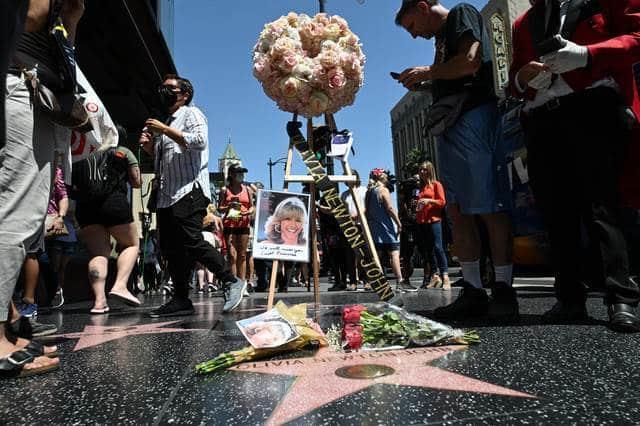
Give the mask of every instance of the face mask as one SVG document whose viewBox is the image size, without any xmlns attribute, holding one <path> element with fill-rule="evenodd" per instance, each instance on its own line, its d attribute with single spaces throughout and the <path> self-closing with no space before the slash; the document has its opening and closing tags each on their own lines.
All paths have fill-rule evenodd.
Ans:
<svg viewBox="0 0 640 426">
<path fill-rule="evenodd" d="M 163 85 L 159 87 L 158 91 L 160 98 L 161 104 L 166 108 L 170 108 L 176 103 L 177 99 L 177 93 L 174 92 L 171 87 Z"/>
</svg>

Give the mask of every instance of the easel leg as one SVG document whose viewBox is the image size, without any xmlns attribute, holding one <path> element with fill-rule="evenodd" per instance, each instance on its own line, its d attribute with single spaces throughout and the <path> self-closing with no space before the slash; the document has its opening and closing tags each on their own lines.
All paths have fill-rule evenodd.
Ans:
<svg viewBox="0 0 640 426">
<path fill-rule="evenodd" d="M 359 220 L 368 245 L 371 249 L 372 256 L 377 266 L 382 270 L 381 263 L 374 244 L 365 214 L 364 209 L 356 192 L 353 183 L 348 183 L 347 185 L 357 211 Z M 325 114 L 325 120 L 328 126 L 333 130 L 337 130 L 337 126 L 333 114 Z M 344 172 L 347 176 L 352 176 L 353 174 L 348 160 L 343 160 L 341 161 Z"/>
<path fill-rule="evenodd" d="M 320 287 L 319 264 L 319 256 L 317 248 L 317 231 L 316 227 L 317 219 L 316 201 L 315 196 L 316 191 L 315 184 L 311 183 L 310 185 L 311 207 L 311 248 L 312 262 L 314 286 L 314 300 L 316 309 L 319 309 L 320 305 Z M 311 119 L 308 119 L 307 124 L 307 140 L 310 147 L 313 147 L 313 124 Z"/>
<path fill-rule="evenodd" d="M 271 310 L 273 308 L 273 304 L 275 295 L 276 287 L 277 275 L 279 266 L 279 261 L 273 260 L 272 264 L 272 268 L 271 272 L 269 289 L 268 298 L 267 310 Z"/>
</svg>

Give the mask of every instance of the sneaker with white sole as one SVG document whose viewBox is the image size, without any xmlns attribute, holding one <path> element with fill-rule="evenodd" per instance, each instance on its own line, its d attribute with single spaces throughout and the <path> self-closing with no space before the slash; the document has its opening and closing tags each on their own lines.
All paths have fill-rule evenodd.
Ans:
<svg viewBox="0 0 640 426">
<path fill-rule="evenodd" d="M 16 308 L 17 308 L 21 316 L 28 318 L 32 318 L 37 317 L 38 311 L 38 305 L 34 303 L 29 303 L 22 301 L 21 303 L 17 304 Z"/>
<path fill-rule="evenodd" d="M 234 282 L 227 282 L 223 284 L 224 288 L 225 296 L 225 303 L 223 308 L 223 312 L 229 312 L 237 308 L 240 304 L 242 300 L 244 294 L 246 290 L 246 281 L 241 280 L 236 277 Z"/>
</svg>

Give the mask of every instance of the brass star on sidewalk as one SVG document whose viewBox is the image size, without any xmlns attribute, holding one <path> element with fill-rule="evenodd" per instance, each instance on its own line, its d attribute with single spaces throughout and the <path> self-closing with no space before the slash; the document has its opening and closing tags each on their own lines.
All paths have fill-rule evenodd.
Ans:
<svg viewBox="0 0 640 426">
<path fill-rule="evenodd" d="M 420 387 L 441 390 L 480 393 L 525 398 L 535 398 L 535 396 L 520 392 L 428 365 L 432 361 L 455 351 L 466 349 L 466 346 L 449 346 L 445 347 L 421 348 L 379 352 L 340 353 L 324 348 L 311 358 L 300 358 L 272 361 L 242 363 L 230 369 L 234 371 L 296 376 L 295 380 L 268 420 L 267 425 L 276 425 L 283 424 L 342 397 L 350 395 L 376 384 L 389 384 Z M 346 378 L 344 372 L 349 370 L 349 366 L 363 366 L 362 370 L 388 372 L 380 377 L 372 378 L 361 377 L 355 378 Z M 359 369 L 352 369 L 357 373 Z"/>
<path fill-rule="evenodd" d="M 53 336 L 50 337 L 61 337 L 71 339 L 79 339 L 72 351 L 76 351 L 125 337 L 135 335 L 170 333 L 201 331 L 210 331 L 206 329 L 160 328 L 164 326 L 177 323 L 182 321 L 172 321 L 170 322 L 156 323 L 128 326 L 105 326 L 87 325 L 82 332 L 70 333 Z"/>
</svg>

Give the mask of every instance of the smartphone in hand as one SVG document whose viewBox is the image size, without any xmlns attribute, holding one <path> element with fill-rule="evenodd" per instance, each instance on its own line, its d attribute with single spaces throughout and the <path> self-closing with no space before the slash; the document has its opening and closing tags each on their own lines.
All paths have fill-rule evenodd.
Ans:
<svg viewBox="0 0 640 426">
<path fill-rule="evenodd" d="M 397 80 L 400 76 L 400 73 L 394 72 L 390 72 L 390 75 L 392 78 Z"/>
</svg>

